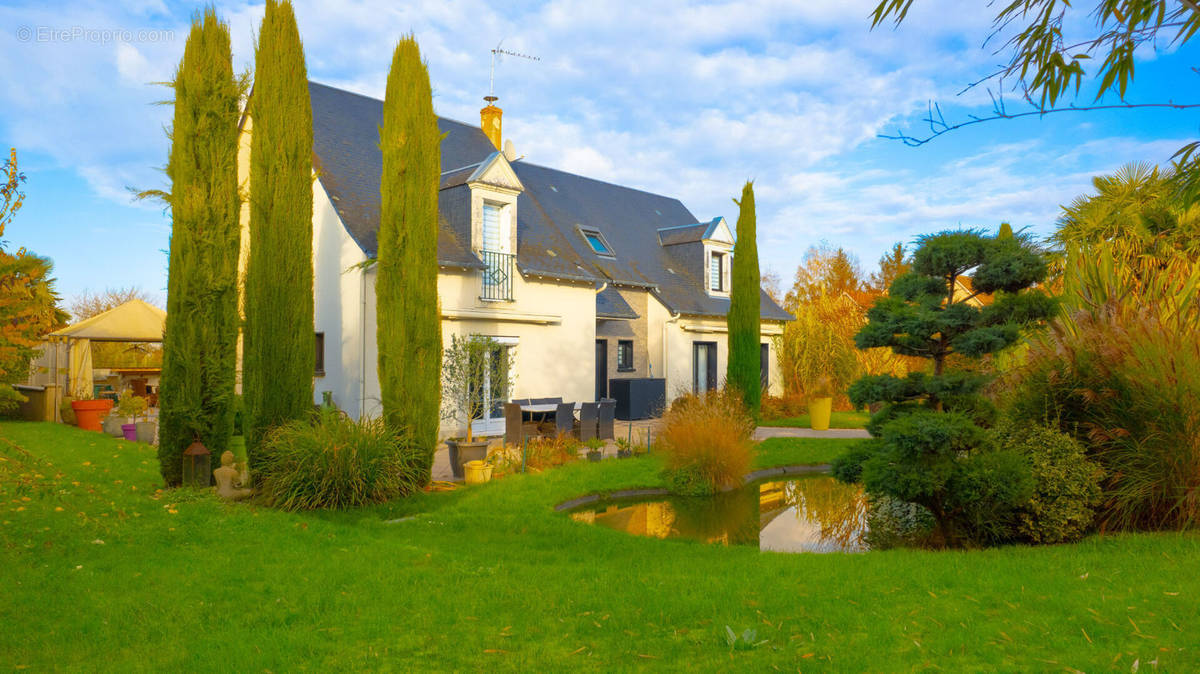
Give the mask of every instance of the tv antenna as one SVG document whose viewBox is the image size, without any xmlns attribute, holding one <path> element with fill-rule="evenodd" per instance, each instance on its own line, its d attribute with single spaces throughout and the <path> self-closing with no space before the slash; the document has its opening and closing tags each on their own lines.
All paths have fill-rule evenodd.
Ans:
<svg viewBox="0 0 1200 674">
<path fill-rule="evenodd" d="M 494 94 L 494 77 L 495 67 L 498 59 L 504 56 L 512 56 L 534 61 L 540 61 L 540 57 L 535 56 L 502 49 L 503 40 L 501 40 L 496 47 L 490 50 L 492 55 L 489 86 L 489 96 L 484 98 L 490 103 L 498 99 Z"/>
</svg>

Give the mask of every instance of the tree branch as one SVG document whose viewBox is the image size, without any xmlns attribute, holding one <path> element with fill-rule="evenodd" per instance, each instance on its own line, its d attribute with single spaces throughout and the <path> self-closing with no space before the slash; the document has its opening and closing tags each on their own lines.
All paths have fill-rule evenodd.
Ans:
<svg viewBox="0 0 1200 674">
<path fill-rule="evenodd" d="M 930 125 L 930 134 L 919 138 L 898 131 L 896 135 L 878 134 L 878 138 L 898 140 L 911 147 L 923 145 L 948 132 L 980 123 L 999 120 L 1007 120 L 1033 116 L 1043 116 L 1056 113 L 1147 108 L 1166 108 L 1180 110 L 1200 108 L 1200 103 L 1181 104 L 1172 102 L 1160 103 L 1118 104 L 1087 106 L 1074 106 L 1046 109 L 1041 108 L 1019 113 L 1007 113 L 1002 101 L 994 98 L 994 111 L 991 116 L 981 117 L 970 115 L 968 120 L 952 124 L 946 121 L 937 103 L 931 102 L 928 116 L 922 120 Z"/>
</svg>

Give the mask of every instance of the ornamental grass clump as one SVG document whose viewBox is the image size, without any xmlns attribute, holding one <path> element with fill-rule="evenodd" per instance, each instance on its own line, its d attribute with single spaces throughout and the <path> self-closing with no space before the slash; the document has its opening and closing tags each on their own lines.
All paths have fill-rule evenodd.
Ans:
<svg viewBox="0 0 1200 674">
<path fill-rule="evenodd" d="M 664 454 L 666 467 L 664 476 L 670 489 L 675 493 L 693 495 L 709 494 L 738 485 L 750 467 L 756 447 L 753 437 L 755 423 L 738 394 L 725 391 L 712 391 L 702 395 L 687 394 L 675 401 L 663 418 L 661 431 L 655 436 L 655 447 Z"/>
<path fill-rule="evenodd" d="M 423 486 L 423 453 L 406 436 L 394 434 L 381 419 L 368 417 L 356 422 L 335 409 L 323 408 L 309 420 L 289 422 L 270 431 L 265 438 L 261 450 L 262 465 L 258 470 L 260 492 L 270 505 L 286 510 L 342 509 L 379 503 L 410 494 Z"/>
<path fill-rule="evenodd" d="M 1200 520 L 1200 338 L 1200 261 L 1192 253 L 1149 253 L 1140 242 L 1118 240 L 1099 243 L 1068 253 L 1063 282 L 1068 311 L 1052 323 L 1051 330 L 1033 341 L 1025 363 L 1008 374 L 1000 395 L 1014 416 L 1051 425 L 1074 436 L 1106 473 L 1097 521 L 1102 529 L 1177 529 L 1195 527 Z"/>
</svg>

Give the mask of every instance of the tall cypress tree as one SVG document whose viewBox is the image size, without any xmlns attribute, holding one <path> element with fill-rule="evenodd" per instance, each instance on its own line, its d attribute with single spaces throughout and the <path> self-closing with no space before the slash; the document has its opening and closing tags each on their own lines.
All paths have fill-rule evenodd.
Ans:
<svg viewBox="0 0 1200 674">
<path fill-rule="evenodd" d="M 237 158 L 238 119 L 242 85 L 233 73 L 229 29 L 211 8 L 194 18 L 174 82 L 174 115 L 167 172 L 172 186 L 166 198 L 172 213 L 166 322 L 160 401 L 159 460 L 168 486 L 181 482 L 181 454 L 195 438 L 211 450 L 215 461 L 227 449 L 232 432 L 237 330 L 237 265 L 239 244 Z"/>
<path fill-rule="evenodd" d="M 732 268 L 731 298 L 727 321 L 729 348 L 726 380 L 728 385 L 739 390 L 748 409 L 757 418 L 761 400 L 760 321 L 760 274 L 757 251 L 755 206 L 752 180 L 744 185 L 741 200 L 734 200 L 739 207 L 739 212 Z"/>
<path fill-rule="evenodd" d="M 251 458 L 264 433 L 272 426 L 303 417 L 313 408 L 314 314 L 312 250 L 312 116 L 303 49 L 292 7 L 288 0 L 267 0 L 256 56 L 256 76 L 251 100 L 250 239 L 245 281 L 245 319 L 243 337 L 243 390 Z"/>
<path fill-rule="evenodd" d="M 397 43 L 387 81 L 380 138 L 382 157 L 381 202 L 376 289 L 378 364 L 384 419 L 394 430 L 410 434 L 417 446 L 427 450 L 427 460 L 423 470 L 428 481 L 440 417 L 441 330 L 437 292 L 437 194 L 440 175 L 440 134 L 433 109 L 429 77 L 415 38 L 409 34 Z"/>
</svg>

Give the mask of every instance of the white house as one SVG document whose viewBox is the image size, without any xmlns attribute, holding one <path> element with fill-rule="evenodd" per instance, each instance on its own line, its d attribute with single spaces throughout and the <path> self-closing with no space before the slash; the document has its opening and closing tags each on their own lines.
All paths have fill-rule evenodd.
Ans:
<svg viewBox="0 0 1200 674">
<path fill-rule="evenodd" d="M 438 286 L 445 343 L 454 335 L 489 334 L 511 353 L 511 371 L 497 374 L 485 393 L 493 403 L 483 422 L 489 432 L 502 432 L 504 422 L 499 403 L 512 398 L 561 397 L 568 401 L 595 400 L 607 394 L 610 378 L 665 378 L 667 394 L 718 387 L 726 366 L 726 327 L 734 234 L 723 217 L 700 221 L 678 200 L 533 164 L 516 157 L 509 142 L 501 151 L 501 110 L 490 104 L 481 111 L 481 127 L 440 118 L 442 175 L 439 199 Z M 375 256 L 379 217 L 381 101 L 310 82 L 314 131 L 314 283 L 317 344 L 316 400 L 329 391 L 338 406 L 355 416 L 379 414 L 373 267 L 359 264 Z M 764 293 L 761 298 L 763 358 L 769 390 L 779 392 L 781 381 L 770 337 L 782 333 L 783 322 L 793 319 Z M 240 167 L 244 184 L 248 184 L 251 119 L 244 119 Z M 243 210 L 243 241 L 248 240 L 248 210 Z"/>
</svg>

